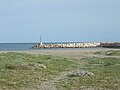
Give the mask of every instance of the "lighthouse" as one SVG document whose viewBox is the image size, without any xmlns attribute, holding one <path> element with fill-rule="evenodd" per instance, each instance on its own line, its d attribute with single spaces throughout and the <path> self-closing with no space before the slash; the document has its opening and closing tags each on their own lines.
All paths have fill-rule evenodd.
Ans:
<svg viewBox="0 0 120 90">
<path fill-rule="evenodd" d="M 42 36 L 40 36 L 40 45 L 44 44 L 42 42 Z"/>
</svg>

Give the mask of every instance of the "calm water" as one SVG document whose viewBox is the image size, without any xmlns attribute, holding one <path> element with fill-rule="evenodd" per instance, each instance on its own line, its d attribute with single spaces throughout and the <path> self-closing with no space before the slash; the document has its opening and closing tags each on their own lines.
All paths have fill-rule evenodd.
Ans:
<svg viewBox="0 0 120 90">
<path fill-rule="evenodd" d="M 32 48 L 31 47 L 38 44 L 34 43 L 0 43 L 0 51 L 14 50 L 31 50 Z"/>
<path fill-rule="evenodd" d="M 103 49 L 101 48 L 54 48 L 40 49 L 32 49 L 32 46 L 37 45 L 39 44 L 37 43 L 0 43 L 0 51 L 11 51 L 15 50 L 13 51 L 18 50 L 87 50 L 85 49 L 89 50 L 93 49 L 91 50 L 96 49 Z"/>
</svg>

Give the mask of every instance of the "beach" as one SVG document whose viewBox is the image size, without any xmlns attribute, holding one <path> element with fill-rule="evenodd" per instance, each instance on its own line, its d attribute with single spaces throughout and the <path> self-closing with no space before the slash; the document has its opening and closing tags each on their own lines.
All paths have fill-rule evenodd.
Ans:
<svg viewBox="0 0 120 90">
<path fill-rule="evenodd" d="M 51 50 L 53 49 L 49 50 L 51 49 L 47 50 L 21 50 L 13 51 L 15 50 L 11 51 L 0 51 L 0 53 L 14 52 L 22 53 L 33 54 L 38 54 L 47 55 L 51 55 L 64 56 L 69 56 L 73 57 L 82 55 L 86 55 L 87 56 L 86 52 L 87 53 L 89 53 L 89 54 L 93 52 L 102 51 L 116 50 L 120 50 L 120 49 L 104 48 L 96 48 L 84 49 L 84 47 L 81 51 L 80 49 L 76 50 L 78 49 L 72 50 L 67 49 L 69 50 L 58 50 L 60 49 L 56 50 Z"/>
</svg>

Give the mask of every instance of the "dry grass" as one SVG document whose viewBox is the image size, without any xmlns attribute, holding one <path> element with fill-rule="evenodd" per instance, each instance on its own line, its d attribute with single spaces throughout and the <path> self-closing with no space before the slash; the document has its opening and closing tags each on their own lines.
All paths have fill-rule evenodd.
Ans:
<svg viewBox="0 0 120 90">
<path fill-rule="evenodd" d="M 74 66 L 76 66 L 76 64 L 70 61 L 66 58 L 54 56 L 48 55 L 34 55 L 22 53 L 14 53 L 10 52 L 5 54 L 3 53 L 0 54 L 0 88 L 3 89 L 10 89 L 14 90 L 22 88 L 39 88 L 40 84 L 44 81 L 50 80 L 52 76 L 57 75 L 61 72 L 68 70 Z M 37 68 L 37 69 L 32 66 L 39 65 L 37 64 L 42 64 L 46 66 L 46 68 Z"/>
</svg>

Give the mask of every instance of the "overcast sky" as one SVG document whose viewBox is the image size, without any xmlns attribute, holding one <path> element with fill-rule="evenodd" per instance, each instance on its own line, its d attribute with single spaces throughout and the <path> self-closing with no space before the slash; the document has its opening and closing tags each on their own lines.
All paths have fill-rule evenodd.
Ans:
<svg viewBox="0 0 120 90">
<path fill-rule="evenodd" d="M 100 41 L 120 41 L 120 0 L 0 0 L 0 43 L 19 42 L 38 42 L 39 40 L 40 35 L 42 34 L 44 42 L 63 41 L 61 42 L 68 41 L 77 41 L 81 42 Z"/>
</svg>

